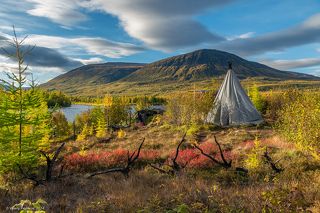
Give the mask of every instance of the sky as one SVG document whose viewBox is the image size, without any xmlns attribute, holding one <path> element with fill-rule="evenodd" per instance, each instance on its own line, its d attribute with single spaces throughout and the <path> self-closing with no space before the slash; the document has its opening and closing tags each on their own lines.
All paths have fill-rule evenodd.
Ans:
<svg viewBox="0 0 320 213">
<path fill-rule="evenodd" d="M 0 0 L 0 46 L 10 52 L 14 50 L 8 44 L 13 34 L 13 24 L 19 38 L 23 38 L 28 35 L 23 46 L 36 45 L 31 54 L 26 56 L 25 60 L 39 84 L 45 82 L 72 69 L 88 64 L 111 62 L 135 62 L 148 63 L 168 57 L 193 51 L 199 49 L 216 49 L 236 54 L 246 59 L 262 63 L 278 69 L 306 73 L 320 76 L 320 0 L 170 0 Z M 12 59 L 7 58 L 5 52 L 0 50 L 0 78 L 6 72 L 15 70 L 16 64 Z"/>
</svg>

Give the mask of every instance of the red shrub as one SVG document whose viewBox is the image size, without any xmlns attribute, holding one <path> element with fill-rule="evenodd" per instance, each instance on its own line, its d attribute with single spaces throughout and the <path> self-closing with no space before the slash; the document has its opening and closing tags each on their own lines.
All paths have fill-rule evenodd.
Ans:
<svg viewBox="0 0 320 213">
<path fill-rule="evenodd" d="M 201 154 L 199 150 L 195 149 L 185 149 L 179 151 L 179 155 L 177 159 L 177 163 L 181 165 L 186 165 L 187 163 L 187 167 L 192 168 L 210 168 L 214 166 L 215 164 L 212 160 L 205 156 Z M 210 155 L 214 157 L 216 159 L 220 161 L 222 161 L 220 153 L 218 147 L 210 141 L 208 141 L 199 145 L 199 146 L 205 153 Z M 226 160 L 230 160 L 233 156 L 231 151 L 223 151 L 224 156 Z M 169 159 L 167 159 L 166 163 L 172 163 L 172 159 L 174 158 L 175 154 L 176 151 L 171 151 L 173 152 L 169 155 Z"/>
<path fill-rule="evenodd" d="M 72 169 L 84 171 L 92 170 L 100 168 L 108 168 L 113 167 L 120 166 L 125 164 L 127 160 L 128 151 L 124 149 L 118 149 L 110 151 L 101 151 L 97 152 L 91 151 L 86 153 L 82 155 L 78 153 L 74 153 L 65 157 L 65 162 L 69 169 Z M 210 159 L 203 155 L 196 149 L 189 149 L 180 150 L 179 155 L 177 159 L 177 163 L 181 165 L 186 165 L 190 168 L 209 168 L 215 165 Z M 160 150 L 141 150 L 139 158 L 139 162 L 148 161 L 156 161 L 161 159 L 161 154 Z M 216 145 L 209 141 L 199 145 L 204 152 L 213 156 L 217 159 L 221 161 L 221 157 Z M 172 162 L 172 160 L 175 156 L 175 150 L 173 150 L 166 161 L 167 164 Z M 224 151 L 224 155 L 227 160 L 229 160 L 233 157 L 231 151 Z M 130 155 L 133 153 L 130 151 Z"/>
<path fill-rule="evenodd" d="M 191 161 L 199 156 L 199 154 L 196 150 L 192 149 L 187 149 L 183 150 L 180 150 L 179 155 L 177 159 L 177 163 L 182 164 L 180 165 L 185 165 L 190 163 Z M 175 151 L 173 154 L 172 152 L 171 159 L 174 158 L 175 155 Z"/>
<path fill-rule="evenodd" d="M 238 147 L 236 148 L 241 148 L 246 150 L 247 149 L 252 149 L 255 145 L 254 140 L 247 140 L 245 141 L 244 141 L 236 146 Z"/>
<path fill-rule="evenodd" d="M 117 150 L 110 151 L 88 152 L 82 155 L 78 153 L 74 153 L 65 157 L 65 162 L 69 169 L 85 170 L 85 171 L 103 167 L 111 167 L 120 166 L 125 164 L 127 160 L 128 151 L 124 149 L 115 149 Z M 156 150 L 141 150 L 139 158 L 140 160 L 149 161 L 155 160 L 160 158 L 160 152 Z M 128 154 L 132 155 L 132 151 Z"/>
<path fill-rule="evenodd" d="M 161 158 L 161 152 L 158 150 L 141 150 L 141 152 L 139 158 L 139 159 L 147 161 L 153 161 Z"/>
<path fill-rule="evenodd" d="M 200 144 L 199 146 L 204 152 L 209 154 L 213 154 L 218 151 L 218 147 L 210 141 L 206 141 L 206 142 Z"/>
<path fill-rule="evenodd" d="M 194 159 L 189 163 L 188 167 L 193 168 L 209 168 L 214 166 L 215 165 L 212 160 L 203 155 L 198 156 L 200 157 Z"/>
</svg>

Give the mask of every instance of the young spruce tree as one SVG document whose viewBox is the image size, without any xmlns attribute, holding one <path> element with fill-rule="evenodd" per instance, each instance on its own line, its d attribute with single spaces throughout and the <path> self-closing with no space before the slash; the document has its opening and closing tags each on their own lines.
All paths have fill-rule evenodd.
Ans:
<svg viewBox="0 0 320 213">
<path fill-rule="evenodd" d="M 49 138 L 49 114 L 46 103 L 43 98 L 42 93 L 36 88 L 33 78 L 28 86 L 27 76 L 31 75 L 27 71 L 29 66 L 25 64 L 25 58 L 30 54 L 34 47 L 26 46 L 24 42 L 26 38 L 19 40 L 14 30 L 14 36 L 7 49 L 2 49 L 12 61 L 17 62 L 17 68 L 7 74 L 7 79 L 1 79 L 3 87 L 0 98 L 0 173 L 16 171 L 20 168 L 29 169 L 33 167 L 37 167 L 41 160 L 39 150 L 43 150 L 48 146 Z"/>
</svg>

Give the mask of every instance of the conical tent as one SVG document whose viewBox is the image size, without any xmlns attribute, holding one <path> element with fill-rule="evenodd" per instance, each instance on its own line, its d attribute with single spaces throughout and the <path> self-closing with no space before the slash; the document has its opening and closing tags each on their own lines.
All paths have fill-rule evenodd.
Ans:
<svg viewBox="0 0 320 213">
<path fill-rule="evenodd" d="M 207 116 L 206 121 L 208 123 L 212 123 L 221 126 L 232 126 L 252 124 L 258 124 L 264 121 L 263 120 L 262 117 L 253 104 L 242 87 L 238 78 L 237 78 L 230 65 L 226 76 L 222 84 L 214 101 L 213 107 Z"/>
</svg>

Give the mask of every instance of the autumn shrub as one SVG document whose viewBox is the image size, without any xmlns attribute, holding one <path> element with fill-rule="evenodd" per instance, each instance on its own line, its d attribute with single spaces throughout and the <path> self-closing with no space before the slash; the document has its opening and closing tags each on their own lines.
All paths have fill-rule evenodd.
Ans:
<svg viewBox="0 0 320 213">
<path fill-rule="evenodd" d="M 68 168 L 72 170 L 86 171 L 90 171 L 103 168 L 108 168 L 122 166 L 127 162 L 128 150 L 122 149 L 116 149 L 111 151 L 100 151 L 96 152 L 92 151 L 84 153 L 79 152 L 68 155 L 65 157 L 65 161 Z M 150 162 L 158 161 L 161 157 L 159 150 L 141 150 L 139 157 L 139 163 Z M 130 150 L 128 154 L 133 154 Z"/>
<path fill-rule="evenodd" d="M 189 168 L 199 169 L 202 168 L 211 168 L 215 166 L 215 164 L 212 160 L 205 156 L 200 153 L 199 150 L 191 148 L 187 148 L 179 151 L 179 154 L 176 162 L 183 166 L 187 166 Z M 210 142 L 205 142 L 199 145 L 199 146 L 205 153 L 210 155 L 214 157 L 216 159 L 220 161 L 222 161 L 221 156 L 219 150 L 217 146 Z M 225 159 L 229 160 L 233 157 L 231 152 L 229 151 L 223 151 L 223 156 L 224 154 Z M 170 163 L 174 157 L 176 152 L 174 149 L 170 154 L 168 160 L 167 158 L 167 163 Z"/>
<path fill-rule="evenodd" d="M 277 125 L 279 131 L 287 140 L 296 144 L 299 149 L 311 151 L 312 155 L 319 157 L 320 143 L 320 103 L 320 93 L 312 92 L 304 92 L 296 96 L 293 101 L 285 104 L 283 108 L 279 114 L 279 119 Z"/>
<path fill-rule="evenodd" d="M 301 91 L 300 91 L 296 89 L 287 89 L 289 90 L 273 92 L 275 91 L 272 91 L 266 92 L 262 94 L 262 97 L 265 101 L 265 117 L 271 121 L 272 122 L 277 122 L 280 117 L 281 110 L 286 106 L 284 105 L 289 105 L 302 95 Z"/>
<path fill-rule="evenodd" d="M 57 111 L 52 113 L 51 122 L 51 126 L 53 133 L 54 137 L 60 138 L 58 137 L 69 136 L 71 133 L 71 129 L 67 120 L 63 112 L 61 111 Z"/>
<path fill-rule="evenodd" d="M 256 108 L 260 113 L 265 114 L 266 106 L 266 102 L 263 98 L 261 94 L 257 85 L 253 85 L 249 90 L 248 96 L 249 96 L 252 102 Z"/>
<path fill-rule="evenodd" d="M 85 111 L 75 117 L 75 124 L 77 135 L 77 139 L 79 140 L 83 140 L 90 136 L 96 135 L 98 137 L 105 137 L 107 128 L 106 123 L 106 119 L 104 111 L 105 110 L 101 107 L 94 107 L 94 108 L 87 111 Z"/>
<path fill-rule="evenodd" d="M 248 168 L 250 170 L 254 170 L 261 166 L 262 162 L 262 155 L 264 150 L 265 150 L 261 143 L 258 139 L 255 139 L 253 143 L 253 146 L 251 150 L 246 154 L 246 158 L 244 162 L 247 169 Z"/>
<path fill-rule="evenodd" d="M 307 201 L 302 191 L 295 187 L 291 188 L 290 187 L 285 185 L 286 186 L 279 186 L 275 188 L 268 190 L 262 192 L 261 195 L 263 203 L 262 211 L 265 212 L 303 212 L 308 208 L 310 204 Z"/>
<path fill-rule="evenodd" d="M 106 134 L 107 127 L 106 122 L 104 118 L 102 118 L 98 120 L 98 123 L 96 129 L 96 136 L 97 138 L 101 138 L 106 137 L 107 133 Z"/>
<path fill-rule="evenodd" d="M 113 125 L 125 125 L 129 124 L 130 120 L 130 100 L 129 98 L 124 96 L 120 97 L 116 96 L 105 96 L 103 101 L 105 112 L 107 124 L 108 126 Z"/>
<path fill-rule="evenodd" d="M 119 138 L 120 139 L 125 137 L 126 136 L 126 132 L 122 129 L 120 129 L 117 133 L 117 138 Z"/>
<path fill-rule="evenodd" d="M 200 124 L 204 123 L 204 121 L 210 109 L 211 109 L 214 97 L 214 92 L 212 91 L 202 93 L 198 93 L 182 92 L 171 95 L 167 102 L 165 116 L 166 120 L 171 124 L 178 125 L 183 125 Z"/>
<path fill-rule="evenodd" d="M 125 164 L 127 160 L 128 150 L 120 148 L 110 151 L 88 151 L 82 152 L 82 151 L 68 155 L 65 158 L 66 164 L 70 169 L 83 171 L 94 170 L 99 168 L 112 167 L 120 166 Z M 187 148 L 185 149 L 181 149 L 178 156 L 177 161 L 180 165 L 185 166 L 189 168 L 193 168 L 197 169 L 202 168 L 211 168 L 215 166 L 214 162 L 205 156 L 200 153 L 197 149 L 191 148 Z M 165 162 L 165 164 L 170 164 L 175 156 L 176 150 L 172 150 L 166 155 L 160 150 L 150 149 L 145 150 L 141 150 L 139 158 L 139 164 L 141 165 L 152 162 Z M 199 145 L 204 152 L 213 156 L 218 160 L 222 160 L 217 146 L 209 142 L 205 142 Z M 223 152 L 225 158 L 229 160 L 233 158 L 232 152 L 227 150 Z M 132 153 L 131 151 L 128 153 Z"/>
</svg>

